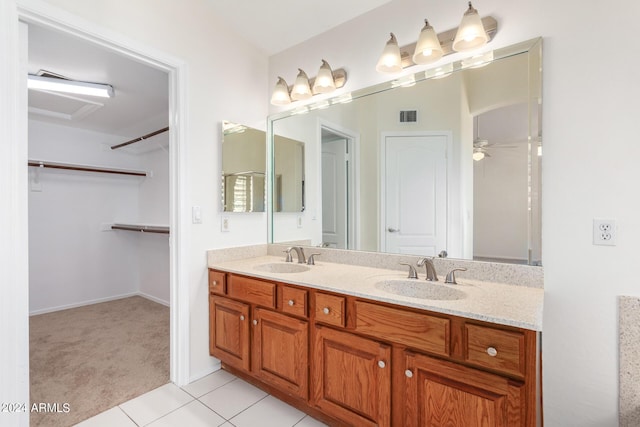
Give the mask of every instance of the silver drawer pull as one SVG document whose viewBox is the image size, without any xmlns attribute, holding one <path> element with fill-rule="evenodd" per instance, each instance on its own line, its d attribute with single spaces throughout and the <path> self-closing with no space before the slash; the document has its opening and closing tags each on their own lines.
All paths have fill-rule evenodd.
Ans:
<svg viewBox="0 0 640 427">
<path fill-rule="evenodd" d="M 240 320 L 243 321 L 245 320 L 245 316 L 244 315 L 240 315 Z"/>
<path fill-rule="evenodd" d="M 378 366 L 383 369 L 387 366 L 386 365 L 384 361 L 380 360 L 379 362 L 378 360 Z"/>
<path fill-rule="evenodd" d="M 258 323 L 258 321 L 254 319 L 253 322 L 252 320 L 253 325 L 257 325 Z"/>
<path fill-rule="evenodd" d="M 486 351 L 489 356 L 493 357 L 497 356 L 498 352 L 496 348 L 492 347 L 488 347 Z"/>
<path fill-rule="evenodd" d="M 322 308 L 324 309 L 322 310 L 324 314 L 328 314 L 330 313 L 330 309 L 328 307 L 324 307 L 326 308 Z"/>
<path fill-rule="evenodd" d="M 406 371 L 405 369 L 405 376 L 409 378 L 412 378 L 413 376 L 413 372 L 411 370 L 407 369 Z"/>
<path fill-rule="evenodd" d="M 294 306 L 295 303 L 294 300 L 289 300 L 288 303 L 289 306 Z"/>
</svg>

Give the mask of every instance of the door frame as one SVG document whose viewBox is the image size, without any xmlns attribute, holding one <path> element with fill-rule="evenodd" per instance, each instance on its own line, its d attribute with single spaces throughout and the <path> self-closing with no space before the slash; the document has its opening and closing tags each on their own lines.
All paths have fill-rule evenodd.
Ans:
<svg viewBox="0 0 640 427">
<path fill-rule="evenodd" d="M 9 318 L 16 319 L 11 328 L 3 326 L 0 330 L 0 337 L 16 343 L 13 354 L 0 357 L 4 369 L 14 368 L 7 385 L 12 396 L 28 396 L 29 385 L 28 374 L 28 321 L 28 260 L 27 143 L 27 91 L 20 58 L 27 53 L 20 46 L 19 22 L 45 27 L 82 39 L 168 73 L 169 86 L 170 158 L 170 266 L 170 380 L 180 386 L 189 383 L 189 353 L 190 349 L 189 330 L 189 266 L 190 238 L 188 218 L 183 212 L 188 212 L 186 176 L 181 172 L 187 170 L 187 64 L 180 59 L 164 53 L 45 3 L 27 1 L 3 2 L 3 18 L 2 51 L 8 54 L 6 63 L 0 66 L 0 75 L 7 75 L 6 84 L 12 87 L 1 105 L 6 112 L 0 119 L 0 125 L 5 131 L 8 154 L 0 163 L 11 165 L 2 174 L 7 175 L 8 181 L 16 184 L 7 196 L 13 203 L 4 204 L 0 214 L 7 217 L 12 230 L 7 249 L 13 258 L 13 264 L 8 265 L 10 285 L 0 287 L 1 292 L 12 288 L 20 290 L 7 292 L 3 295 L 15 295 L 16 299 L 2 308 Z M 5 401 L 23 401 L 11 398 Z"/>
<path fill-rule="evenodd" d="M 350 191 L 347 203 L 351 213 L 348 217 L 348 222 L 349 230 L 348 241 L 353 242 L 354 247 L 348 249 L 355 250 L 360 250 L 361 244 L 360 221 L 358 221 L 360 210 L 360 185 L 359 181 L 360 163 L 360 134 L 353 130 L 321 118 L 318 118 L 318 145 L 316 153 L 319 162 L 317 182 L 318 182 L 318 194 L 321 201 L 322 197 L 322 130 L 325 129 L 345 139 L 350 150 L 352 162 L 352 167 L 349 172 Z M 320 237 L 322 240 L 322 222 L 320 222 Z"/>
<path fill-rule="evenodd" d="M 446 176 L 447 182 L 446 196 L 447 200 L 446 205 L 447 215 L 447 229 L 446 236 L 447 248 L 451 248 L 451 233 L 449 232 L 453 218 L 453 213 L 451 207 L 452 202 L 451 197 L 451 187 L 449 183 L 454 165 L 453 160 L 453 137 L 451 131 L 390 131 L 388 132 L 381 132 L 379 157 L 380 161 L 379 166 L 380 173 L 379 190 L 380 201 L 379 206 L 379 216 L 380 220 L 378 230 L 378 247 L 381 252 L 386 252 L 386 194 L 385 190 L 386 174 L 386 158 L 387 138 L 394 137 L 408 137 L 423 136 L 428 137 L 437 136 L 441 136 L 445 137 L 447 141 L 446 148 L 447 170 Z"/>
</svg>

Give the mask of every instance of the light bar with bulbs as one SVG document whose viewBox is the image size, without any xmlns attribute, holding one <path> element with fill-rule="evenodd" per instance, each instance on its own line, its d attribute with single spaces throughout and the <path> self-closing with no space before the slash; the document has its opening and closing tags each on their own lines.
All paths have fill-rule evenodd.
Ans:
<svg viewBox="0 0 640 427">
<path fill-rule="evenodd" d="M 113 97 L 115 93 L 114 89 L 111 85 L 105 84 L 84 82 L 59 78 L 47 77 L 29 74 L 28 77 L 28 89 L 68 93 L 108 98 Z"/>
</svg>

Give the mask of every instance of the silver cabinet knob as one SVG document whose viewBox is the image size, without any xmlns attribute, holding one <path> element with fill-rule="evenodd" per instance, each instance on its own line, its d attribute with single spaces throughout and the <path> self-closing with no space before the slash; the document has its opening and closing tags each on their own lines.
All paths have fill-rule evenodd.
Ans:
<svg viewBox="0 0 640 427">
<path fill-rule="evenodd" d="M 326 308 L 322 308 L 324 309 L 322 310 L 324 314 L 328 314 L 330 313 L 330 309 L 328 307 L 324 307 Z"/>
<path fill-rule="evenodd" d="M 378 366 L 381 368 L 385 368 L 386 366 L 385 362 L 381 360 L 379 361 L 378 362 Z"/>
<path fill-rule="evenodd" d="M 218 283 L 216 279 L 215 281 L 214 279 L 213 284 L 214 287 L 218 285 Z"/>
<path fill-rule="evenodd" d="M 498 353 L 497 349 L 493 347 L 488 347 L 486 351 L 489 356 L 494 357 L 495 357 Z"/>
<path fill-rule="evenodd" d="M 294 300 L 289 300 L 288 303 L 289 306 L 294 306 L 295 303 Z"/>
<path fill-rule="evenodd" d="M 258 321 L 254 319 L 253 322 L 252 320 L 253 325 L 257 325 L 258 323 Z"/>
<path fill-rule="evenodd" d="M 406 371 L 405 369 L 405 376 L 409 378 L 412 378 L 413 376 L 413 372 L 411 370 L 407 369 Z"/>
<path fill-rule="evenodd" d="M 240 320 L 243 321 L 245 320 L 245 316 L 244 315 L 240 315 Z"/>
</svg>

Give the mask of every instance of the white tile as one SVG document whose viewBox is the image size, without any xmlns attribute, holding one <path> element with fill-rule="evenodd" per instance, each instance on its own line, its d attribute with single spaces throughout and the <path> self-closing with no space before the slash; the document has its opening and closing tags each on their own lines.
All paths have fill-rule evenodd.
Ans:
<svg viewBox="0 0 640 427">
<path fill-rule="evenodd" d="M 132 419 L 139 425 L 143 426 L 181 407 L 194 400 L 194 398 L 174 384 L 170 383 L 149 392 L 145 394 L 120 405 L 120 408 Z"/>
<path fill-rule="evenodd" d="M 240 379 L 237 379 L 199 398 L 200 401 L 228 420 L 265 397 L 268 394 L 259 389 Z"/>
<path fill-rule="evenodd" d="M 265 427 L 290 427 L 294 425 L 303 418 L 306 414 L 272 396 L 268 396 L 231 419 L 230 421 L 237 427 L 252 427 L 256 426 Z"/>
<path fill-rule="evenodd" d="M 221 369 L 182 388 L 188 393 L 197 398 L 218 388 L 236 379 L 237 377 L 230 373 Z"/>
<path fill-rule="evenodd" d="M 186 405 L 151 423 L 148 427 L 173 427 L 177 426 L 204 427 L 220 426 L 227 421 L 199 401 L 194 401 Z"/>
<path fill-rule="evenodd" d="M 315 419 L 310 416 L 306 416 L 306 417 L 299 422 L 299 423 L 295 424 L 295 427 L 327 427 L 327 425 Z"/>
<path fill-rule="evenodd" d="M 76 427 L 111 427 L 115 426 L 122 427 L 138 427 L 119 407 L 114 407 L 82 422 L 76 425 Z"/>
</svg>

